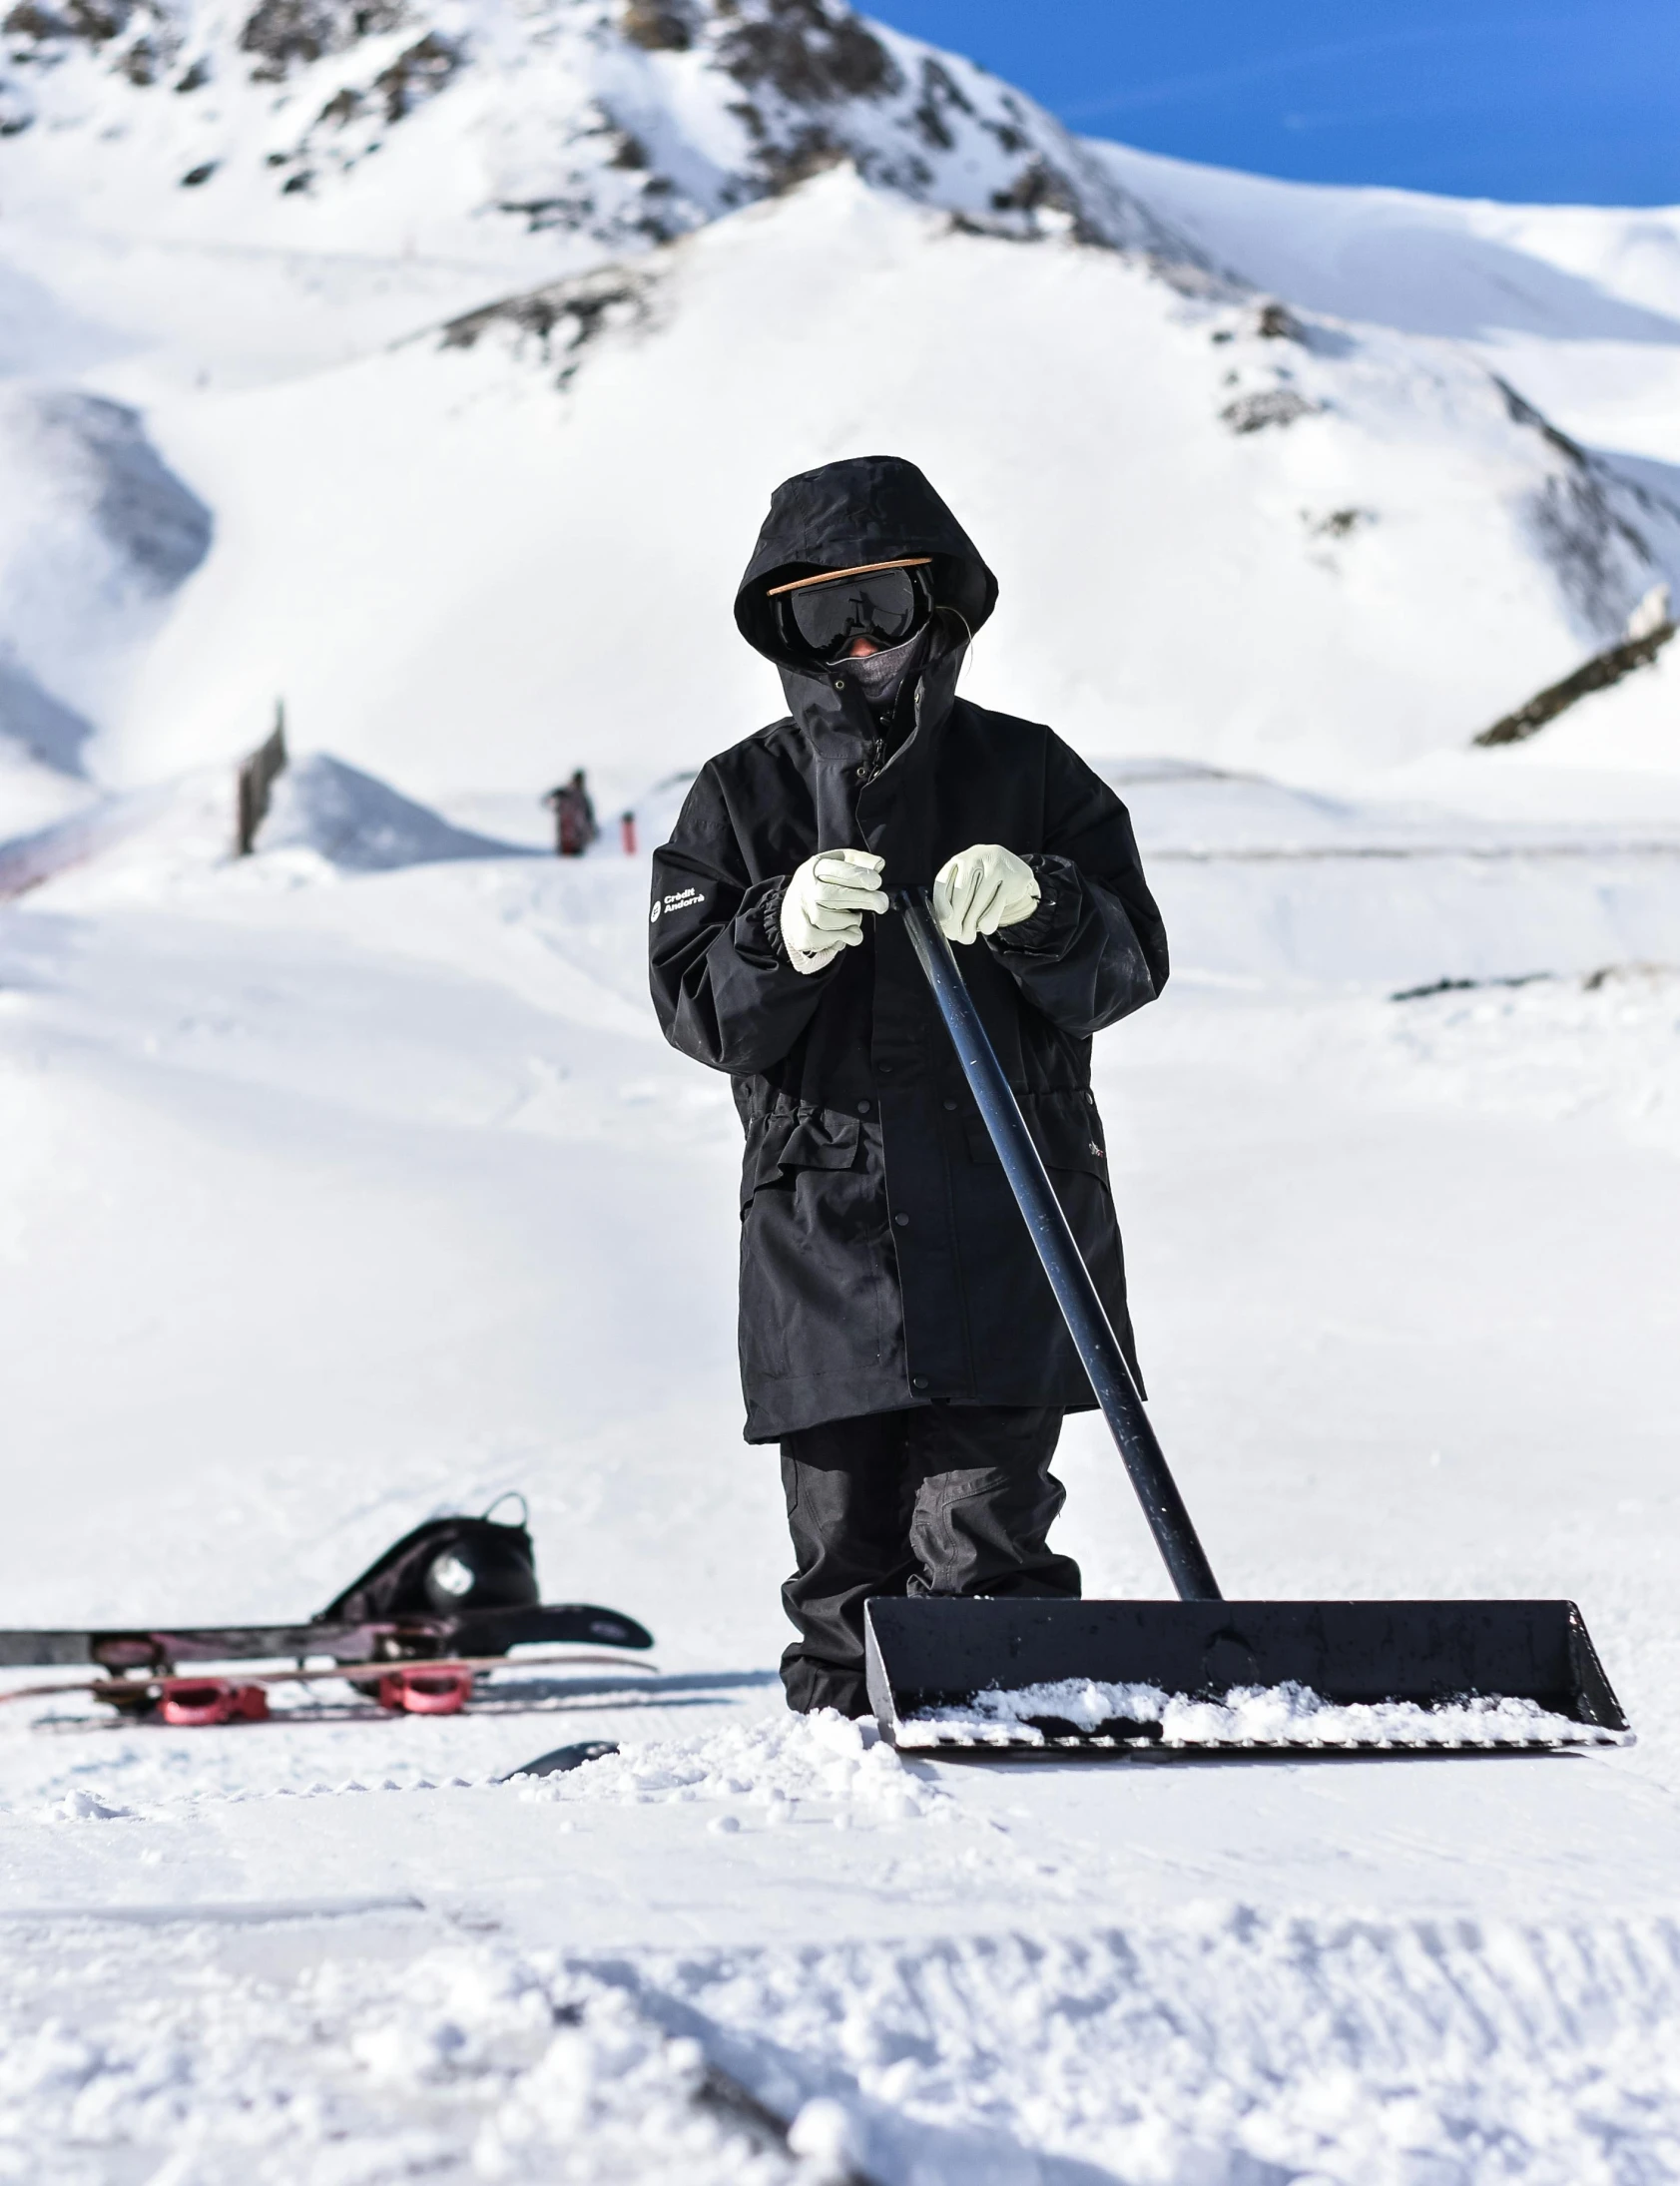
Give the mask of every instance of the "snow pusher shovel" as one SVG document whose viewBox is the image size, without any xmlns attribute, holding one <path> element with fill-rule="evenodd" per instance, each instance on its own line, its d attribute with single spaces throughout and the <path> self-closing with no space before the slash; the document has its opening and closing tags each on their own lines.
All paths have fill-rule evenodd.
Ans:
<svg viewBox="0 0 1680 2186">
<path fill-rule="evenodd" d="M 1631 1743 L 1632 1736 L 1575 1605 L 1567 1601 L 1225 1601 L 1145 1412 L 1123 1353 L 924 887 L 895 891 L 897 904 L 972 1093 L 1180 1599 L 1176 1603 L 1031 1597 L 871 1599 L 865 1613 L 867 1691 L 883 1736 L 899 1747 L 962 1752 L 1105 1752 L 1143 1757 L 1260 1750 L 1300 1753 L 1529 1750 Z"/>
</svg>

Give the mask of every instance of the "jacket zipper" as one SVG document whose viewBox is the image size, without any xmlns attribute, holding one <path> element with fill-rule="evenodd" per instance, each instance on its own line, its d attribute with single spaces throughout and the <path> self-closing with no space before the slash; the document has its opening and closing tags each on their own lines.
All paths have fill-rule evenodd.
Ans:
<svg viewBox="0 0 1680 2186">
<path fill-rule="evenodd" d="M 859 787 L 867 786 L 882 770 L 885 764 L 885 734 L 876 734 L 869 747 L 868 757 L 858 771 L 857 779 Z M 919 731 L 923 694 L 923 679 L 918 677 L 913 693 L 912 735 Z"/>
</svg>

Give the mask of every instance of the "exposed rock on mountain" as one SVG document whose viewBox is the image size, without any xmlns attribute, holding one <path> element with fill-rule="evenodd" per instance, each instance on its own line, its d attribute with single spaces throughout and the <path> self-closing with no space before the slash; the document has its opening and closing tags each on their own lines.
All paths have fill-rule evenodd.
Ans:
<svg viewBox="0 0 1680 2186">
<path fill-rule="evenodd" d="M 669 238 L 846 159 L 873 184 L 1024 237 L 1069 224 L 1085 239 L 1199 270 L 1201 254 L 1158 221 L 1043 109 L 972 65 L 871 24 L 836 0 L 263 0 L 234 16 L 193 0 L 18 0 L 4 20 L 1 127 L 21 131 L 40 116 L 56 129 L 115 116 L 130 151 L 119 163 L 215 196 L 235 187 L 337 205 L 348 193 L 365 220 L 430 229 L 506 223 L 606 250 Z M 457 151 L 450 178 L 418 204 L 387 157 L 424 110 L 447 102 Z"/>
<path fill-rule="evenodd" d="M 1630 617 L 1623 637 L 1481 733 L 1473 741 L 1479 747 L 1494 747 L 1525 741 L 1585 699 L 1612 688 L 1640 670 L 1652 667 L 1676 633 L 1667 583 L 1656 584 Z"/>
<path fill-rule="evenodd" d="M 608 331 L 648 325 L 664 269 L 656 260 L 646 264 L 619 264 L 504 299 L 450 321 L 440 336 L 444 347 L 470 349 L 491 330 L 512 331 L 522 347 L 528 344 L 543 363 L 560 362 L 556 384 L 562 389 L 571 383 L 592 342 Z"/>
<path fill-rule="evenodd" d="M 1640 597 L 1659 565 L 1650 545 L 1650 534 L 1671 531 L 1680 519 L 1680 507 L 1595 459 L 1498 376 L 1494 376 L 1513 422 L 1535 432 L 1558 460 L 1528 501 L 1526 513 L 1541 551 L 1554 568 L 1584 632 L 1601 640 L 1621 634 L 1633 600 Z"/>
</svg>

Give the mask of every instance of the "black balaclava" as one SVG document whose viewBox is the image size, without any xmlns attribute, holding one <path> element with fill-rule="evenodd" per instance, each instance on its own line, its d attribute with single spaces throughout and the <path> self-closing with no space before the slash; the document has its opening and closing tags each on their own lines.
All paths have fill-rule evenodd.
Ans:
<svg viewBox="0 0 1680 2186">
<path fill-rule="evenodd" d="M 925 656 L 932 625 L 929 620 L 898 646 L 863 655 L 848 657 L 843 664 L 846 674 L 853 678 L 871 710 L 877 712 L 894 705 L 901 690 L 919 669 Z"/>
</svg>

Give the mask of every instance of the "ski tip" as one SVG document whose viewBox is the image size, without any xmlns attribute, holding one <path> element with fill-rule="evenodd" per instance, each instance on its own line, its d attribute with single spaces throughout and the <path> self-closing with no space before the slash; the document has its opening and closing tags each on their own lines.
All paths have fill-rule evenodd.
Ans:
<svg viewBox="0 0 1680 2186">
<path fill-rule="evenodd" d="M 588 1763 L 617 1753 L 620 1749 L 616 1741 L 586 1741 L 572 1744 L 554 1750 L 518 1767 L 499 1779 L 500 1783 L 508 1783 L 524 1777 L 539 1777 L 573 1771 Z"/>
</svg>

